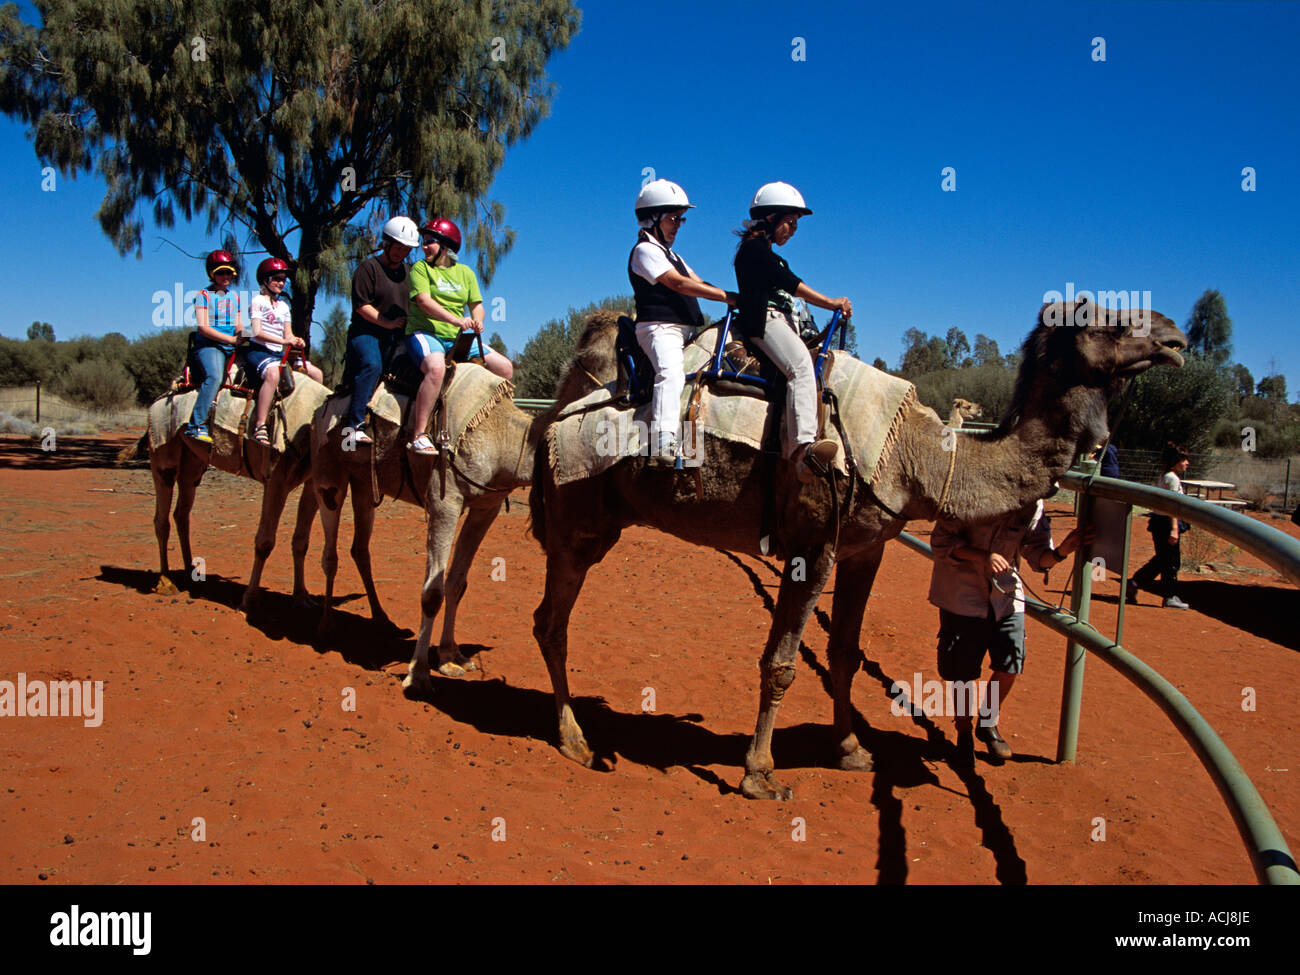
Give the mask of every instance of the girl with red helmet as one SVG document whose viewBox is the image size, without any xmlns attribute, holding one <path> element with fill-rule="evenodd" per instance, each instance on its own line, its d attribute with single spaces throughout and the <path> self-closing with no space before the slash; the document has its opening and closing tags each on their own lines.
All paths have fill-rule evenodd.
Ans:
<svg viewBox="0 0 1300 975">
<path fill-rule="evenodd" d="M 235 346 L 243 337 L 239 295 L 230 288 L 239 273 L 234 255 L 225 250 L 215 250 L 207 256 L 204 264 L 210 280 L 207 288 L 200 291 L 195 300 L 196 333 L 193 346 L 194 354 L 192 364 L 202 376 L 193 412 L 184 432 L 189 437 L 209 445 L 214 442 L 208 429 L 208 418 L 225 376 L 226 365 Z"/>
<path fill-rule="evenodd" d="M 257 401 L 252 438 L 264 445 L 270 444 L 266 421 L 280 376 L 283 345 L 300 350 L 305 349 L 306 342 L 291 330 L 290 304 L 283 296 L 288 270 L 287 262 L 277 258 L 268 258 L 259 264 L 255 275 L 261 291 L 250 301 L 251 343 L 246 355 L 246 365 L 261 378 Z M 305 354 L 299 357 L 304 371 L 318 383 L 323 381 L 322 370 L 306 361 Z"/>
<path fill-rule="evenodd" d="M 423 376 L 412 412 L 412 440 L 407 447 L 419 454 L 437 454 L 437 448 L 425 433 L 445 375 L 445 357 L 462 331 L 482 332 L 485 313 L 477 279 L 472 269 L 455 261 L 462 242 L 461 231 L 450 219 L 436 218 L 422 226 L 424 259 L 416 263 L 410 273 L 410 306 L 406 343 L 407 354 L 420 366 Z M 507 358 L 494 350 L 484 349 L 484 366 L 496 375 L 509 380 L 513 374 L 513 366 Z"/>
</svg>

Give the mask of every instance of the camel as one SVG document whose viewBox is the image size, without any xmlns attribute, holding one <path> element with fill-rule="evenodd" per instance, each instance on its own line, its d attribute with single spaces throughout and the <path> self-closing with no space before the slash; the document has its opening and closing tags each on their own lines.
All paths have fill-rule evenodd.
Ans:
<svg viewBox="0 0 1300 975">
<path fill-rule="evenodd" d="M 851 684 L 862 658 L 859 639 L 865 609 L 885 546 L 912 519 L 978 521 L 1032 508 L 1080 453 L 1106 438 L 1106 400 L 1130 378 L 1158 363 L 1180 366 L 1187 338 L 1166 316 L 1151 312 L 1103 309 L 1091 303 L 1044 305 L 1024 347 L 1024 357 L 1007 415 L 994 431 L 954 437 L 934 412 L 910 400 L 903 410 L 898 438 L 871 484 L 860 480 L 837 529 L 830 486 L 825 480 L 800 487 L 789 464 L 781 463 L 773 483 L 766 482 L 760 453 L 749 446 L 706 437 L 700 498 L 693 478 L 646 466 L 638 457 L 622 460 L 598 475 L 559 485 L 540 453 L 530 499 L 533 533 L 546 551 L 545 594 L 534 615 L 534 633 L 546 663 L 554 692 L 560 753 L 589 768 L 595 758 L 573 713 L 566 666 L 568 619 L 589 570 L 609 552 L 626 525 L 646 525 L 708 547 L 757 555 L 763 492 L 775 491 L 777 551 L 786 559 L 770 632 L 762 655 L 758 719 L 746 756 L 741 791 L 749 798 L 789 798 L 792 793 L 775 775 L 771 743 L 779 706 L 793 680 L 802 631 L 832 572 L 838 564 L 829 638 L 835 753 L 841 770 L 869 771 L 874 763 L 851 727 Z M 844 475 L 835 475 L 837 493 L 847 484 Z M 1091 323 L 1090 327 L 1071 327 L 1063 322 Z"/>
<path fill-rule="evenodd" d="M 965 421 L 980 418 L 983 414 L 981 405 L 959 397 L 954 399 L 947 424 L 951 429 L 960 429 Z"/>
<path fill-rule="evenodd" d="M 174 491 L 179 488 L 173 516 L 185 568 L 193 565 L 190 537 L 190 515 L 198 487 L 209 466 L 258 481 L 264 485 L 261 515 L 256 539 L 254 566 L 241 608 L 249 611 L 255 604 L 261 573 L 274 545 L 279 520 L 289 494 L 309 476 L 309 430 L 305 421 L 329 391 L 302 374 L 297 375 L 293 400 L 298 409 L 278 410 L 276 415 L 292 417 L 292 429 L 285 430 L 287 449 L 283 452 L 256 443 L 214 424 L 212 446 L 191 441 L 179 432 L 189 412 L 190 401 L 171 392 L 150 405 L 149 429 L 137 443 L 119 456 L 120 461 L 148 454 L 155 488 L 155 533 L 159 548 L 160 576 L 156 592 L 175 592 L 175 588 L 168 578 L 169 511 Z M 311 524 L 315 516 L 315 495 L 307 489 L 300 499 L 292 546 L 294 559 L 294 599 L 307 602 L 304 566 Z"/>
<path fill-rule="evenodd" d="M 422 617 L 416 647 L 402 686 L 412 696 L 432 692 L 429 656 L 433 620 L 446 599 L 446 608 L 438 653 L 438 670 L 443 676 L 458 677 L 477 665 L 461 654 L 454 636 L 456 613 L 467 586 L 469 568 L 511 489 L 532 483 L 534 445 L 559 408 L 613 380 L 618 372 L 613 352 L 618 313 L 599 310 L 589 317 L 574 358 L 560 382 L 556 404 L 536 418 L 521 411 L 508 396 L 500 400 L 466 436 L 447 468 L 445 492 L 435 458 L 408 453 L 404 429 L 376 429 L 373 447 L 347 452 L 339 429 L 328 430 L 319 414 L 312 430 L 312 477 L 325 535 L 322 563 L 326 581 L 325 601 L 318 629 L 320 639 L 329 638 L 334 581 L 338 567 L 337 536 L 342 503 L 351 488 L 354 529 L 351 553 L 366 592 L 373 621 L 392 625 L 380 604 L 371 569 L 369 547 L 377 499 L 373 491 L 424 507 L 427 515 L 426 574 L 421 596 Z M 462 512 L 467 513 L 458 537 L 455 529 Z M 457 369 L 478 369 L 474 364 L 460 364 Z M 374 451 L 372 481 L 369 451 Z"/>
</svg>

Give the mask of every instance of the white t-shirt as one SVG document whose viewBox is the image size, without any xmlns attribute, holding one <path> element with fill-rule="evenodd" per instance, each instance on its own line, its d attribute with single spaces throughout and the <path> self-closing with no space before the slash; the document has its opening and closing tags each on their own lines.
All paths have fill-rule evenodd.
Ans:
<svg viewBox="0 0 1300 975">
<path fill-rule="evenodd" d="M 290 304 L 282 298 L 277 298 L 274 302 L 266 295 L 258 293 L 252 300 L 250 306 L 250 318 L 257 323 L 260 331 L 267 337 L 259 343 L 273 353 L 282 353 L 282 342 L 271 341 L 271 339 L 283 340 L 286 334 L 292 334 L 290 326 Z"/>
<path fill-rule="evenodd" d="M 1167 471 L 1160 480 L 1159 486 L 1165 489 L 1181 494 L 1185 494 L 1182 488 L 1180 479 L 1171 471 Z"/>
<path fill-rule="evenodd" d="M 664 248 L 656 242 L 643 241 L 634 248 L 631 264 L 631 270 L 653 285 L 667 271 L 676 269 L 669 260 Z M 687 269 L 689 276 L 694 273 L 682 258 L 674 252 L 673 256 L 680 260 Z"/>
</svg>

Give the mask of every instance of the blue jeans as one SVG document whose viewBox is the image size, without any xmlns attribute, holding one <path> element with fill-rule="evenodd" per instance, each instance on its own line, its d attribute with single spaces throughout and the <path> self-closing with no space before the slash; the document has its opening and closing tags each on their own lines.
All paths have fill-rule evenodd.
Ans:
<svg viewBox="0 0 1300 975">
<path fill-rule="evenodd" d="M 225 368 L 229 353 L 216 346 L 196 346 L 195 355 L 203 377 L 198 389 L 198 395 L 190 421 L 191 429 L 207 426 L 209 415 L 218 392 L 224 380 Z"/>
<path fill-rule="evenodd" d="M 367 405 L 379 383 L 384 365 L 398 341 L 404 338 L 404 332 L 371 326 L 362 328 L 354 323 L 349 329 L 344 372 L 341 383 L 347 385 L 350 381 L 352 388 L 350 405 L 343 421 L 345 427 L 359 430 L 363 425 Z"/>
</svg>

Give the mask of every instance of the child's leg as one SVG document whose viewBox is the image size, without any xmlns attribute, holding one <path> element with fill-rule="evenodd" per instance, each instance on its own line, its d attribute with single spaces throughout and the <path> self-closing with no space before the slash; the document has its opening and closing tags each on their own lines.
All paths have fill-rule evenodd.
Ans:
<svg viewBox="0 0 1300 975">
<path fill-rule="evenodd" d="M 280 376 L 280 365 L 276 362 L 270 362 L 265 367 L 262 374 L 262 381 L 258 391 L 254 429 L 265 424 Z"/>
<path fill-rule="evenodd" d="M 513 378 L 513 365 L 509 359 L 495 350 L 484 347 L 484 367 L 495 375 L 508 380 Z"/>
<path fill-rule="evenodd" d="M 198 392 L 190 422 L 191 428 L 206 427 L 212 407 L 223 380 L 227 354 L 218 348 L 209 346 L 197 348 L 195 354 L 203 372 L 203 378 L 198 388 Z"/>
<path fill-rule="evenodd" d="M 412 439 L 417 438 L 426 431 L 435 404 L 442 385 L 445 372 L 445 359 L 440 347 L 434 340 L 414 341 L 421 338 L 418 334 L 408 338 L 408 354 L 415 348 L 421 353 L 420 366 L 423 373 L 423 379 L 418 389 L 415 406 L 412 412 Z"/>
<path fill-rule="evenodd" d="M 354 430 L 362 427 L 369 400 L 373 395 L 382 373 L 383 352 L 380 338 L 374 333 L 357 331 L 350 336 L 348 351 L 348 376 L 352 381 L 351 399 L 348 410 L 343 419 L 343 426 Z"/>
</svg>

